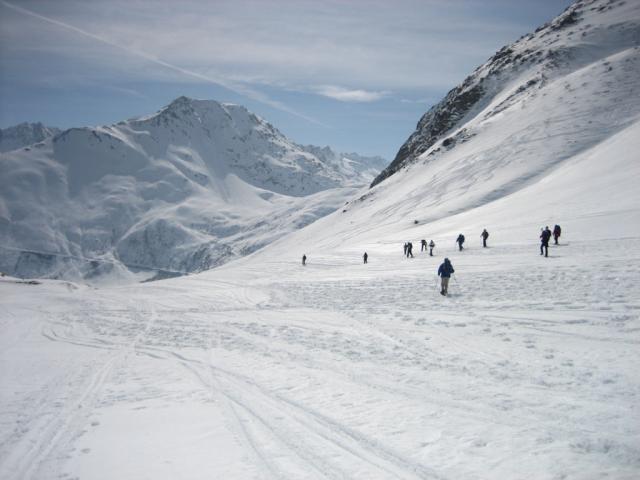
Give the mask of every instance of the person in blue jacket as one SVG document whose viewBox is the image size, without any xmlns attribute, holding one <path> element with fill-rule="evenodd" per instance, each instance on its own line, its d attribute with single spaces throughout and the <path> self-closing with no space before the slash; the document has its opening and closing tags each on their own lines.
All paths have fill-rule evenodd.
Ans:
<svg viewBox="0 0 640 480">
<path fill-rule="evenodd" d="M 440 266 L 438 270 L 438 274 L 441 278 L 441 295 L 446 296 L 448 292 L 448 286 L 450 277 L 454 273 L 454 269 L 451 263 L 448 258 L 445 258 L 443 263 Z"/>
</svg>

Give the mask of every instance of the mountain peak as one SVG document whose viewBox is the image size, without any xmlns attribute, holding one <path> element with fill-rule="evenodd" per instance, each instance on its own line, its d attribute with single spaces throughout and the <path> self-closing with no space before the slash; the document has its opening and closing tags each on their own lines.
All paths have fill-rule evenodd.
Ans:
<svg viewBox="0 0 640 480">
<path fill-rule="evenodd" d="M 134 121 L 139 122 L 153 121 L 157 125 L 163 124 L 167 125 L 176 121 L 186 121 L 192 124 L 195 122 L 200 123 L 211 123 L 219 125 L 230 124 L 259 125 L 270 125 L 270 124 L 251 112 L 243 106 L 231 103 L 224 103 L 209 99 L 196 99 L 181 95 L 153 115 L 135 119 Z"/>
<path fill-rule="evenodd" d="M 166 106 L 160 110 L 159 114 L 167 114 L 173 116 L 189 116 L 195 113 L 195 104 L 196 100 L 185 96 L 180 96 L 174 100 Z M 219 105 L 216 101 L 210 101 L 214 104 Z"/>
<path fill-rule="evenodd" d="M 107 126 L 69 129 L 57 136 L 49 148 L 12 151 L 2 155 L 0 182 L 0 244 L 16 246 L 12 254 L 0 255 L 0 270 L 25 276 L 59 275 L 68 278 L 98 278 L 104 276 L 139 278 L 133 271 L 160 270 L 162 275 L 199 271 L 251 252 L 289 232 L 332 212 L 379 171 L 365 158 L 345 159 L 328 148 L 301 147 L 287 138 L 270 124 L 242 106 L 180 96 L 154 114 Z M 12 129 L 30 131 L 38 128 L 22 125 Z M 6 228 L 13 221 L 21 228 Z M 30 136 L 21 146 L 33 143 Z M 55 252 L 72 253 L 72 258 Z M 101 259 L 88 261 L 84 257 Z"/>
<path fill-rule="evenodd" d="M 169 107 L 174 106 L 178 106 L 187 104 L 191 104 L 196 100 L 194 99 L 183 95 L 178 97 L 171 102 L 170 101 Z"/>
</svg>

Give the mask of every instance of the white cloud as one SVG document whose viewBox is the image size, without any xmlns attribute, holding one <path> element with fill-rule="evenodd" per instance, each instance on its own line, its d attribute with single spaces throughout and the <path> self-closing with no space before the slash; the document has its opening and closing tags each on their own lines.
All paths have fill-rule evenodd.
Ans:
<svg viewBox="0 0 640 480">
<path fill-rule="evenodd" d="M 317 94 L 344 102 L 371 102 L 379 100 L 388 93 L 384 92 L 368 91 L 360 89 L 348 89 L 337 86 L 321 86 L 313 89 Z"/>
<path fill-rule="evenodd" d="M 144 55 L 144 59 L 166 68 L 139 68 L 131 74 L 145 74 L 149 79 L 166 78 L 166 69 L 175 67 L 194 73 L 192 79 L 206 81 L 211 78 L 221 85 L 227 81 L 229 87 L 247 89 L 247 84 L 235 86 L 231 78 L 262 77 L 267 85 L 286 84 L 290 86 L 337 85 L 357 85 L 366 92 L 412 88 L 444 88 L 454 86 L 473 68 L 505 43 L 524 33 L 519 25 L 479 16 L 484 10 L 472 0 L 445 2 L 430 0 L 400 0 L 392 4 L 379 0 L 355 0 L 348 2 L 334 0 L 216 1 L 182 0 L 178 9 L 175 2 L 162 0 L 148 1 L 113 0 L 109 2 L 87 2 L 76 0 L 59 0 L 55 2 L 36 0 L 28 3 L 30 11 L 67 30 L 66 44 L 72 56 L 82 47 L 99 62 L 112 62 L 115 70 L 120 66 L 116 55 L 103 55 L 106 44 Z M 15 50 L 37 43 L 44 49 L 53 44 L 63 46 L 60 34 L 31 24 L 5 30 L 4 43 Z M 342 99 L 372 98 L 365 94 L 338 95 Z M 77 34 L 92 38 L 95 42 L 78 42 Z M 52 35 L 57 35 L 54 42 L 49 41 Z M 216 72 L 206 76 L 201 72 Z"/>
<path fill-rule="evenodd" d="M 446 90 L 453 87 L 497 49 L 526 32 L 520 22 L 507 20 L 508 14 L 528 8 L 528 0 L 457 1 L 425 0 L 351 0 L 347 2 L 339 0 L 181 0 L 178 8 L 173 0 L 112 0 L 108 2 L 87 2 L 83 0 L 32 0 L 28 3 L 30 15 L 14 0 L 0 1 L 4 6 L 0 21 L 0 67 L 35 81 L 60 70 L 78 75 L 138 81 L 215 83 L 245 96 L 283 110 L 289 108 L 266 94 L 285 90 L 317 94 L 345 102 L 373 102 L 392 92 Z M 37 51 L 45 61 L 25 63 Z M 564 4 L 569 0 L 539 0 L 543 3 Z"/>
<path fill-rule="evenodd" d="M 246 97 L 299 117 L 312 123 L 321 124 L 316 120 L 298 112 L 281 102 L 274 100 L 267 95 L 243 84 L 236 83 L 221 76 L 206 75 L 161 59 L 142 50 L 135 49 L 105 37 L 56 19 L 51 18 L 2 0 L 3 5 L 24 15 L 35 18 L 47 23 L 52 24 L 82 36 L 123 51 L 132 56 L 141 58 L 149 62 L 182 75 L 204 82 L 221 86 Z"/>
</svg>

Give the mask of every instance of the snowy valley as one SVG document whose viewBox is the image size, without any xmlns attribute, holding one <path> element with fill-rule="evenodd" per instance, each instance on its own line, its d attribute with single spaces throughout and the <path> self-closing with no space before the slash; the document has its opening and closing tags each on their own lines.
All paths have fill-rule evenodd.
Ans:
<svg viewBox="0 0 640 480">
<path fill-rule="evenodd" d="M 640 231 L 640 4 L 632 1 L 581 0 L 539 30 L 502 49 L 425 114 L 392 163 L 376 178 L 360 164 L 349 164 L 372 188 L 345 187 L 344 166 L 294 144 L 291 155 L 250 158 L 251 149 L 227 164 L 206 163 L 199 147 L 208 130 L 200 127 L 189 145 L 173 122 L 198 101 L 143 119 L 98 129 L 74 130 L 3 157 L 3 164 L 25 162 L 23 178 L 31 185 L 62 185 L 54 158 L 78 135 L 92 152 L 125 147 L 136 167 L 123 162 L 119 176 L 106 175 L 89 190 L 76 189 L 88 216 L 94 198 L 102 198 L 113 218 L 130 217 L 119 199 L 136 190 L 134 208 L 145 212 L 136 239 L 123 235 L 119 259 L 131 252 L 137 260 L 154 251 L 148 240 L 154 226 L 171 219 L 183 246 L 196 229 L 182 224 L 203 212 L 223 212 L 226 198 L 257 213 L 237 220 L 258 219 L 264 201 L 289 212 L 264 248 L 200 274 L 154 282 L 95 288 L 71 281 L 0 278 L 0 477 L 15 479 L 206 479 L 636 479 L 640 470 Z M 148 189 L 162 190 L 164 198 L 178 198 L 185 178 L 193 191 L 215 192 L 144 210 Z M 341 207 L 295 232 L 290 223 L 301 221 L 312 197 L 320 210 L 327 194 Z M 69 192 L 101 173 L 97 165 L 67 164 Z M 560 223 L 564 233 L 546 257 L 539 255 L 539 228 Z M 447 298 L 440 295 L 436 270 L 446 256 L 456 269 Z M 42 187 L 25 206 L 45 198 L 63 212 L 68 198 Z M 42 221 L 32 224 L 57 238 L 47 211 L 41 209 Z M 420 239 L 435 240 L 434 258 L 419 250 Z M 261 161 L 269 175 L 254 177 L 253 163 Z M 402 246 L 412 240 L 415 258 L 404 258 Z M 250 138 L 273 135 L 260 123 Z M 453 243 L 459 232 L 468 237 L 463 251 Z M 276 134 L 272 151 L 290 148 Z M 481 247 L 481 229 L 489 230 L 488 248 Z M 297 180 L 297 197 L 283 194 Z M 14 199 L 4 183 L 4 206 Z M 271 223 L 259 231 L 265 238 L 274 231 Z M 4 216 L 2 233 L 16 226 Z M 37 162 L 46 178 L 32 175 Z"/>
</svg>

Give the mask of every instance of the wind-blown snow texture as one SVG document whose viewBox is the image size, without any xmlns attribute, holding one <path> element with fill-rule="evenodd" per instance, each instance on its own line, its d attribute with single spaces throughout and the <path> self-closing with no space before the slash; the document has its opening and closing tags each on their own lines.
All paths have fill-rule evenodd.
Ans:
<svg viewBox="0 0 640 480">
<path fill-rule="evenodd" d="M 267 479 L 636 479 L 640 466 L 640 236 L 638 64 L 638 46 L 629 45 L 630 24 L 640 25 L 638 2 L 597 2 L 582 5 L 579 22 L 564 28 L 555 47 L 574 45 L 573 54 L 559 63 L 553 80 L 509 100 L 520 82 L 495 95 L 465 126 L 474 135 L 434 154 L 426 153 L 348 206 L 278 240 L 251 255 L 202 274 L 133 286 L 96 290 L 70 283 L 46 281 L 36 286 L 5 278 L 0 284 L 3 308 L 0 312 L 0 474 L 1 478 L 166 479 L 184 478 Z M 538 254 L 539 227 L 561 223 L 564 234 L 546 259 Z M 436 269 L 446 255 L 457 269 L 446 298 L 438 294 Z M 419 252 L 413 260 L 402 257 L 402 243 L 424 239 L 436 241 L 435 258 Z M 572 44 L 587 24 L 604 35 L 578 46 Z M 460 232 L 467 236 L 467 248 L 459 253 L 453 241 Z M 490 231 L 489 248 L 481 248 L 480 233 L 485 226 Z M 305 268 L 299 263 L 303 252 L 309 257 Z M 363 251 L 369 252 L 369 264 L 362 265 Z"/>
<path fill-rule="evenodd" d="M 163 275 L 204 270 L 257 249 L 286 233 L 310 223 L 340 207 L 357 188 L 369 182 L 383 167 L 384 159 L 337 154 L 330 149 L 295 145 L 272 126 L 240 106 L 180 97 L 156 114 L 106 127 L 69 129 L 55 136 L 35 135 L 43 129 L 15 127 L 22 135 L 5 131 L 1 137 L 14 147 L 29 146 L 2 154 L 0 167 L 0 271 L 24 277 L 48 277 L 97 281 L 110 277 L 123 280 L 139 269 L 143 272 L 138 278 L 149 278 L 149 271 L 160 270 Z"/>
</svg>

